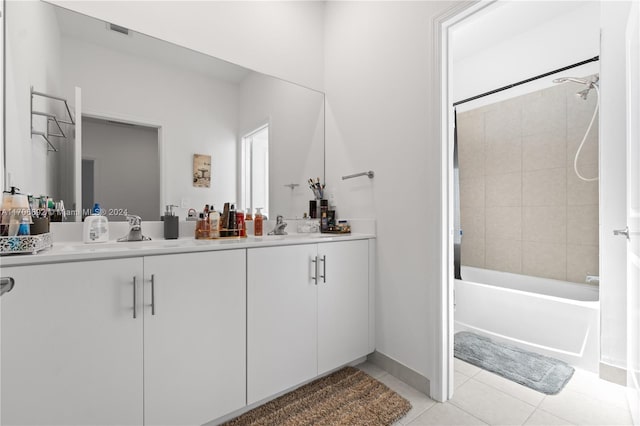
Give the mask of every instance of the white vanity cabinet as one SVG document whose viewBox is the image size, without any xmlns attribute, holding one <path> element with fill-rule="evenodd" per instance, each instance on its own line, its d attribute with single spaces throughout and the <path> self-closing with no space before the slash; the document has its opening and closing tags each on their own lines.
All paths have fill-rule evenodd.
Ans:
<svg viewBox="0 0 640 426">
<path fill-rule="evenodd" d="M 249 405 L 366 355 L 369 351 L 369 247 L 368 239 L 288 246 L 247 249 L 247 397 Z"/>
<path fill-rule="evenodd" d="M 134 320 L 134 276 L 139 281 L 142 277 L 142 258 L 65 263 L 2 268 L 2 275 L 15 278 L 15 288 L 1 296 L 1 425 L 31 424 L 36 425 L 141 425 L 143 421 L 143 328 L 142 313 L 139 307 Z"/>
<path fill-rule="evenodd" d="M 369 353 L 369 253 L 367 240 L 322 243 L 318 244 L 319 273 L 318 290 L 318 374 L 322 374 L 365 355 Z"/>
<path fill-rule="evenodd" d="M 146 425 L 200 425 L 243 407 L 246 402 L 246 287 L 245 283 L 246 263 L 245 250 L 218 251 L 144 257 L 145 288 L 144 345 L 145 421 Z"/>
<path fill-rule="evenodd" d="M 1 366 L 1 419 L 3 425 L 31 424 L 64 425 L 199 425 L 243 407 L 246 401 L 245 357 L 246 353 L 246 319 L 245 250 L 229 250 L 118 259 L 2 268 L 2 275 L 15 278 L 15 287 L 0 298 L 2 319 Z"/>
</svg>

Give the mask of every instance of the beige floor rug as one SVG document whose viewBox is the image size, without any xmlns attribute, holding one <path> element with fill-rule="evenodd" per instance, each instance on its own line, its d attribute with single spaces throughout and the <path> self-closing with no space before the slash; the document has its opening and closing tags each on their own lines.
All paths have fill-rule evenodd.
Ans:
<svg viewBox="0 0 640 426">
<path fill-rule="evenodd" d="M 250 425 L 288 425 L 292 426 L 311 425 L 390 425 L 404 416 L 411 408 L 410 403 L 385 385 L 356 368 L 346 367 L 330 375 L 312 382 L 252 410 L 224 424 L 225 426 Z"/>
</svg>

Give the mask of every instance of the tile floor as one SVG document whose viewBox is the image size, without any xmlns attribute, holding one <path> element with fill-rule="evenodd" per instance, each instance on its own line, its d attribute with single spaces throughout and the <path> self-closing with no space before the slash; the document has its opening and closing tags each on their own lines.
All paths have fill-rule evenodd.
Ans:
<svg viewBox="0 0 640 426">
<path fill-rule="evenodd" d="M 455 358 L 454 365 L 455 374 L 454 378 L 455 386 L 454 397 L 446 403 L 437 403 L 418 391 L 369 362 L 358 365 L 359 368 L 388 386 L 410 401 L 413 407 L 409 413 L 396 424 L 401 425 L 539 425 L 547 426 L 556 425 L 631 425 L 632 421 L 627 405 L 624 387 L 599 379 L 597 375 L 583 370 L 576 370 L 571 380 L 558 395 L 548 396 L 518 384 L 459 360 Z"/>
</svg>

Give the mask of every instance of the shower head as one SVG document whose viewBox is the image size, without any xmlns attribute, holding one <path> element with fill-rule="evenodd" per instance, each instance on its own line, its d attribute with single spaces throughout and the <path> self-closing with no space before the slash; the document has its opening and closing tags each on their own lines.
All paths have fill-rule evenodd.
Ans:
<svg viewBox="0 0 640 426">
<path fill-rule="evenodd" d="M 587 100 L 588 94 L 592 88 L 591 86 L 577 92 L 576 95 L 584 100 Z"/>
<path fill-rule="evenodd" d="M 584 100 L 586 100 L 589 93 L 592 88 L 598 90 L 597 84 L 599 80 L 599 76 L 595 75 L 589 79 L 585 79 L 574 77 L 561 77 L 553 80 L 553 83 L 557 83 L 572 82 L 586 85 L 586 88 L 576 93 L 576 96 L 580 97 Z"/>
</svg>

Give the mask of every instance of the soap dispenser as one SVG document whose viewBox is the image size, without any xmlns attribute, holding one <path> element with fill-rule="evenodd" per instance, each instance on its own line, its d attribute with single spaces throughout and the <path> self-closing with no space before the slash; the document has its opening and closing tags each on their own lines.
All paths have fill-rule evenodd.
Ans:
<svg viewBox="0 0 640 426">
<path fill-rule="evenodd" d="M 175 205 L 167 205 L 166 207 L 165 214 L 162 218 L 164 225 L 164 239 L 179 239 L 179 229 L 178 216 L 176 216 L 173 210 L 174 207 L 178 207 Z"/>
<path fill-rule="evenodd" d="M 83 243 L 96 243 L 107 242 L 109 239 L 109 226 L 107 217 L 102 215 L 100 205 L 97 202 L 92 209 L 92 215 L 85 217 L 83 225 Z"/>
</svg>

